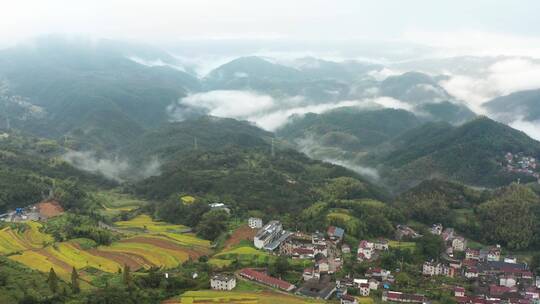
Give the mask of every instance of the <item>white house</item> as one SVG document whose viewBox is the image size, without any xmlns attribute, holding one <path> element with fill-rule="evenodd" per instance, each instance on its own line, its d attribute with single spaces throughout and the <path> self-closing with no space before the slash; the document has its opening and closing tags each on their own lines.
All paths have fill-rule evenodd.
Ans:
<svg viewBox="0 0 540 304">
<path fill-rule="evenodd" d="M 236 286 L 236 279 L 234 275 L 224 274 L 217 274 L 213 276 L 212 276 L 210 281 L 211 287 L 212 289 L 217 290 L 225 290 L 229 291 L 235 288 Z"/>
<path fill-rule="evenodd" d="M 261 218 L 251 217 L 248 220 L 248 224 L 250 228 L 254 229 L 258 229 L 262 228 L 263 224 L 263 222 Z"/>
<path fill-rule="evenodd" d="M 500 286 L 505 286 L 511 288 L 516 286 L 517 282 L 516 283 L 516 278 L 513 276 L 507 275 L 509 276 L 504 276 L 500 277 Z"/>
<path fill-rule="evenodd" d="M 462 252 L 466 250 L 467 245 L 467 241 L 463 237 L 457 236 L 459 237 L 455 237 L 452 241 L 452 247 L 454 251 L 457 251 Z"/>
<path fill-rule="evenodd" d="M 359 289 L 360 295 L 364 297 L 365 297 L 369 296 L 370 292 L 369 284 L 367 283 L 362 283 L 364 284 L 360 284 Z"/>
</svg>

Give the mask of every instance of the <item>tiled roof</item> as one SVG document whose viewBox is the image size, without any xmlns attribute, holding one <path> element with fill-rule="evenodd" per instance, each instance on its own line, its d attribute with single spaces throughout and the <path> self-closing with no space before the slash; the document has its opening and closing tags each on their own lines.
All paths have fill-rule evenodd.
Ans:
<svg viewBox="0 0 540 304">
<path fill-rule="evenodd" d="M 248 268 L 246 268 L 240 271 L 240 275 L 267 285 L 273 286 L 284 290 L 289 290 L 294 288 L 295 286 L 285 281 L 269 276 L 267 274 Z"/>
</svg>

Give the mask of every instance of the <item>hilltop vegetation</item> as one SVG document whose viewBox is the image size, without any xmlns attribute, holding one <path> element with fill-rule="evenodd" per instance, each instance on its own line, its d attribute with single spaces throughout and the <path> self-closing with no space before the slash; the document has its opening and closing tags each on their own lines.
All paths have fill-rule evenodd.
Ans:
<svg viewBox="0 0 540 304">
<path fill-rule="evenodd" d="M 62 149 L 56 142 L 50 141 L 12 132 L 8 138 L 0 140 L 0 214 L 11 208 L 26 206 L 40 201 L 46 197 L 53 188 L 60 194 L 69 192 L 76 189 L 68 187 L 76 181 L 90 187 L 110 187 L 115 184 L 102 177 L 84 172 L 57 158 Z"/>
<path fill-rule="evenodd" d="M 533 179 L 525 175 L 521 176 L 505 172 L 502 167 L 502 159 L 507 152 L 515 153 L 522 152 L 526 155 L 538 158 L 540 154 L 540 143 L 530 138 L 524 133 L 502 124 L 483 117 L 458 127 L 442 123 L 431 123 L 409 131 L 393 141 L 391 148 L 384 152 L 379 151 L 367 157 L 369 164 L 378 165 L 389 185 L 398 185 L 395 189 L 402 190 L 432 177 L 454 180 L 476 186 L 493 187 L 506 185 L 520 178 L 524 181 Z"/>
<path fill-rule="evenodd" d="M 484 106 L 489 112 L 497 116 L 504 121 L 511 122 L 516 120 L 516 118 L 520 118 L 526 121 L 535 121 L 540 119 L 540 107 L 538 106 L 540 103 L 540 90 L 529 90 L 525 91 L 520 91 L 505 96 L 499 97 L 485 103 Z"/>
<path fill-rule="evenodd" d="M 352 177 L 358 180 L 363 186 L 362 194 L 366 197 L 380 197 L 385 196 L 381 190 L 365 181 L 355 174 L 341 167 L 309 159 L 304 155 L 291 150 L 276 151 L 273 157 L 268 149 L 241 149 L 232 147 L 221 151 L 195 151 L 188 153 L 174 159 L 165 166 L 161 175 L 144 180 L 134 186 L 134 191 L 151 199 L 165 199 L 172 195 L 176 195 L 180 193 L 188 193 L 200 195 L 208 194 L 217 197 L 221 200 L 232 205 L 237 210 L 259 210 L 273 214 L 284 211 L 291 212 L 300 210 L 317 200 L 316 188 L 329 179 L 342 176 Z"/>
<path fill-rule="evenodd" d="M 422 183 L 399 196 L 394 204 L 403 214 L 407 218 L 429 225 L 440 223 L 448 227 L 455 227 L 472 239 L 487 243 L 493 243 L 500 244 L 511 249 L 519 249 L 536 248 L 540 245 L 537 224 L 540 219 L 540 198 L 527 186 L 514 184 L 495 190 L 476 190 L 457 183 L 438 180 L 430 180 Z"/>
</svg>

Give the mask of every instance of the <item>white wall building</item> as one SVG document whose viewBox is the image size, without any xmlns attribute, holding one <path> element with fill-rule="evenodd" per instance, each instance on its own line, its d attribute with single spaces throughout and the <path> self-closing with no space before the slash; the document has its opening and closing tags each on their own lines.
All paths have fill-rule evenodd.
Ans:
<svg viewBox="0 0 540 304">
<path fill-rule="evenodd" d="M 254 229 L 258 229 L 262 228 L 263 224 L 263 223 L 262 219 L 253 217 L 250 217 L 248 220 L 248 224 L 250 228 Z"/>
<path fill-rule="evenodd" d="M 229 291 L 235 288 L 236 286 L 236 279 L 234 275 L 224 274 L 218 274 L 213 276 L 212 277 L 210 281 L 211 287 L 211 288 L 215 290 L 225 290 Z"/>
</svg>

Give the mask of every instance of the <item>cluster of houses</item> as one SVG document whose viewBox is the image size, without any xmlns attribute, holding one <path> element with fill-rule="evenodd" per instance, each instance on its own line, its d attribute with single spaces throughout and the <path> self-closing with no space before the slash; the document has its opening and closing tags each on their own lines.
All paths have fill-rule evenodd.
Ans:
<svg viewBox="0 0 540 304">
<path fill-rule="evenodd" d="M 397 224 L 395 233 L 395 237 L 397 240 L 408 239 L 416 239 L 421 237 L 423 236 L 410 227 L 406 225 L 398 225 Z"/>
<path fill-rule="evenodd" d="M 284 230 L 280 221 L 271 221 L 265 225 L 259 218 L 249 218 L 248 225 L 254 229 L 259 229 L 254 238 L 254 244 L 256 248 L 295 259 L 305 259 L 313 261 L 313 266 L 305 269 L 302 276 L 303 281 L 298 287 L 290 283 L 268 275 L 264 269 L 245 268 L 240 271 L 237 276 L 287 292 L 293 292 L 299 295 L 327 300 L 336 295 L 341 304 L 357 304 L 357 297 L 348 294 L 351 289 L 356 289 L 355 295 L 366 297 L 376 290 L 382 290 L 382 301 L 387 302 L 412 303 L 428 303 L 429 301 L 424 295 L 404 293 L 390 290 L 396 281 L 391 271 L 377 267 L 369 268 L 363 277 L 347 276 L 334 281 L 332 274 L 340 270 L 342 263 L 342 254 L 351 253 L 350 247 L 343 243 L 344 229 L 330 225 L 325 233 L 318 232 L 310 234 L 299 232 L 291 232 Z M 457 286 L 454 291 L 456 301 L 460 304 L 497 304 L 501 303 L 530 304 L 540 304 L 540 278 L 535 279 L 527 264 L 518 262 L 516 258 L 510 256 L 502 257 L 500 245 L 481 249 L 468 248 L 467 240 L 457 234 L 453 228 L 445 228 L 440 224 L 434 224 L 429 233 L 440 236 L 446 245 L 446 250 L 437 261 L 426 261 L 422 266 L 422 274 L 428 277 L 436 276 L 459 277 L 472 283 L 473 290 L 466 291 L 463 287 Z M 387 239 L 360 240 L 356 257 L 359 262 L 371 262 L 377 260 L 383 252 L 389 249 L 389 243 Z M 232 290 L 236 285 L 235 275 L 219 274 L 211 278 L 211 288 L 218 290 Z M 421 237 L 421 235 L 408 226 L 397 225 L 396 239 Z"/>
<path fill-rule="evenodd" d="M 532 273 L 528 268 L 528 264 L 518 262 L 516 258 L 511 256 L 502 257 L 500 245 L 480 249 L 468 248 L 466 239 L 457 235 L 452 228 L 443 229 L 442 225 L 435 223 L 429 232 L 441 236 L 447 246 L 446 254 L 441 255 L 441 262 L 427 261 L 422 265 L 422 273 L 426 276 L 437 276 L 460 277 L 473 283 L 474 289 L 468 295 L 464 288 L 457 286 L 454 291 L 456 301 L 461 304 L 485 304 L 514 303 L 525 304 L 540 303 L 540 281 L 536 282 Z M 458 260 L 457 252 L 462 252 Z"/>
<path fill-rule="evenodd" d="M 382 238 L 372 242 L 365 240 L 360 241 L 358 247 L 357 255 L 357 259 L 359 262 L 370 261 L 376 260 L 379 256 L 380 252 L 385 251 L 389 249 L 388 240 Z"/>
<path fill-rule="evenodd" d="M 392 275 L 391 271 L 377 267 L 373 268 L 369 268 L 365 273 L 365 277 L 359 278 L 354 278 L 350 276 L 341 279 L 336 282 L 337 286 L 337 297 L 343 300 L 345 297 L 345 302 L 347 302 L 348 291 L 350 288 L 358 290 L 359 295 L 365 297 L 370 296 L 371 291 L 382 289 L 387 290 L 394 284 L 395 280 L 394 276 Z"/>
<path fill-rule="evenodd" d="M 522 153 L 515 154 L 508 152 L 505 156 L 505 164 L 502 164 L 507 172 L 518 173 L 529 175 L 534 177 L 540 180 L 540 173 L 537 172 L 537 168 L 540 167 L 534 157 L 526 156 Z"/>
</svg>

